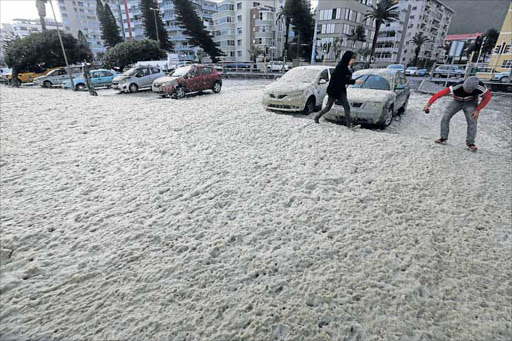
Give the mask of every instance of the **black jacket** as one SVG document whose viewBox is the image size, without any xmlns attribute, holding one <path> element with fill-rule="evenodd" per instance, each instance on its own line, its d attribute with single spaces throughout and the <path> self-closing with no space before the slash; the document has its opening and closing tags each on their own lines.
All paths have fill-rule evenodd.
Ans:
<svg viewBox="0 0 512 341">
<path fill-rule="evenodd" d="M 341 99 L 342 95 L 346 95 L 346 86 L 348 85 L 355 84 L 355 80 L 352 80 L 352 73 L 349 69 L 348 64 L 350 60 L 354 54 L 351 50 L 344 53 L 344 54 L 341 60 L 337 65 L 331 77 L 327 90 L 327 94 L 331 97 L 337 99 Z"/>
</svg>

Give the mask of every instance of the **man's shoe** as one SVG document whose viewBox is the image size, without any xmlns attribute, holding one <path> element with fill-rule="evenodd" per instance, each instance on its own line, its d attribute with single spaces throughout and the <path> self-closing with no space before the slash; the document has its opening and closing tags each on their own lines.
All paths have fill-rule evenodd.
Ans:
<svg viewBox="0 0 512 341">
<path fill-rule="evenodd" d="M 468 143 L 467 148 L 472 151 L 477 151 L 478 149 L 475 144 L 469 144 Z"/>
<path fill-rule="evenodd" d="M 319 118 L 315 117 L 314 120 L 315 123 L 319 124 Z"/>
<path fill-rule="evenodd" d="M 447 139 L 444 138 L 440 138 L 434 141 L 436 144 L 445 144 L 447 143 Z"/>
</svg>

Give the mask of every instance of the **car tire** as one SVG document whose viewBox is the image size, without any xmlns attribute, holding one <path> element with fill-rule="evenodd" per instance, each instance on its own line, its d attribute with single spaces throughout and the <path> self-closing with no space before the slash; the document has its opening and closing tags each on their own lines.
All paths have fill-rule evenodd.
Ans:
<svg viewBox="0 0 512 341">
<path fill-rule="evenodd" d="M 136 93 L 138 90 L 138 85 L 134 83 L 132 83 L 131 85 L 130 83 L 129 89 L 130 93 Z"/>
<path fill-rule="evenodd" d="M 379 128 L 382 129 L 386 129 L 391 123 L 393 119 L 393 108 L 391 105 L 387 110 L 385 116 L 384 116 L 382 121 L 379 125 Z"/>
<path fill-rule="evenodd" d="M 441 75 L 438 73 L 434 73 L 434 78 L 440 78 Z"/>
<path fill-rule="evenodd" d="M 314 96 L 310 96 L 308 99 L 302 112 L 304 115 L 308 115 L 315 110 L 315 100 Z"/>
<path fill-rule="evenodd" d="M 48 81 L 44 81 L 43 83 L 43 87 L 47 88 L 51 88 L 52 87 L 52 83 L 51 82 L 47 80 Z"/>
<path fill-rule="evenodd" d="M 220 82 L 216 81 L 213 85 L 212 90 L 215 93 L 219 93 L 221 91 L 222 85 Z"/>
<path fill-rule="evenodd" d="M 180 86 L 176 88 L 173 94 L 173 97 L 176 99 L 181 99 L 185 97 L 185 88 L 181 86 Z"/>
<path fill-rule="evenodd" d="M 502 77 L 500 80 L 501 83 L 508 83 L 509 81 L 509 77 L 505 76 L 506 77 Z"/>
<path fill-rule="evenodd" d="M 86 88 L 85 84 L 81 83 L 80 83 L 75 86 L 76 90 L 85 90 Z"/>
</svg>

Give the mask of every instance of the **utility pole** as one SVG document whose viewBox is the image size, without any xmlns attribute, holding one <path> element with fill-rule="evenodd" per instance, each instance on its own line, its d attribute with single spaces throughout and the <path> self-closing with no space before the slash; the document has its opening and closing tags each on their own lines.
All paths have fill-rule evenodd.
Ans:
<svg viewBox="0 0 512 341">
<path fill-rule="evenodd" d="M 119 18 L 122 32 L 123 36 L 123 40 L 126 41 L 126 34 L 124 28 L 122 13 L 121 8 L 121 0 L 118 0 L 118 4 Z"/>
<path fill-rule="evenodd" d="M 159 10 L 158 8 L 150 8 L 151 11 L 153 11 L 154 15 L 155 26 L 156 34 L 157 41 L 160 43 L 158 28 L 157 23 L 156 15 L 156 11 L 160 11 Z"/>
<path fill-rule="evenodd" d="M 63 53 L 65 61 L 66 66 L 66 70 L 69 76 L 71 83 L 71 87 L 73 91 L 75 91 L 75 87 L 73 78 L 69 66 L 67 57 L 63 43 L 61 35 L 55 13 L 52 1 L 49 1 L 49 2 L 51 6 L 56 26 L 60 43 Z"/>
<path fill-rule="evenodd" d="M 318 0 L 317 6 L 315 9 L 315 21 L 314 32 L 312 48 L 311 60 L 310 64 L 313 65 L 315 64 L 316 54 L 316 46 L 317 34 L 319 15 L 319 11 L 320 1 L 322 0 Z"/>
<path fill-rule="evenodd" d="M 399 47 L 399 50 L 397 55 L 396 64 L 400 64 L 401 62 L 401 57 L 403 48 L 409 20 L 411 11 L 411 5 L 408 5 L 406 17 L 403 28 L 402 33 L 401 39 Z"/>
</svg>

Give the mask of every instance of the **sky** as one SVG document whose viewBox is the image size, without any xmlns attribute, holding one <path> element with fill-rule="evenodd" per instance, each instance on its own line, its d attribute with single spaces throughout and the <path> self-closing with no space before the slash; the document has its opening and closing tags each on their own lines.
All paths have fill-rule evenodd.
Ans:
<svg viewBox="0 0 512 341">
<path fill-rule="evenodd" d="M 39 19 L 37 11 L 35 4 L 37 2 L 34 0 L 0 0 L 0 23 L 7 23 L 12 22 L 13 19 L 21 18 L 24 19 Z M 59 10 L 57 9 L 58 5 L 58 1 L 52 0 L 53 4 L 56 11 L 57 19 L 60 20 Z M 51 8 L 48 3 L 47 8 L 47 18 L 53 18 L 53 15 L 51 11 Z"/>
</svg>

